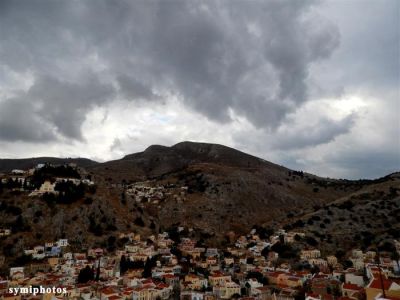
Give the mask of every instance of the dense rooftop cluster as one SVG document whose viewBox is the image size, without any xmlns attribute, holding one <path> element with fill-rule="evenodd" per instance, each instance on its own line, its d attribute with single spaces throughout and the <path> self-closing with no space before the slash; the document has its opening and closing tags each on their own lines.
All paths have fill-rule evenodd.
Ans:
<svg viewBox="0 0 400 300">
<path fill-rule="evenodd" d="M 339 258 L 331 254 L 322 255 L 320 249 L 305 247 L 301 242 L 306 236 L 301 232 L 287 232 L 283 230 L 277 230 L 267 237 L 265 232 L 255 228 L 247 235 L 239 237 L 231 247 L 221 248 L 206 247 L 193 238 L 183 237 L 179 234 L 190 229 L 179 227 L 172 231 L 144 237 L 134 233 L 121 233 L 118 240 L 123 241 L 123 247 L 113 252 L 100 248 L 92 248 L 78 252 L 72 251 L 67 239 L 61 239 L 57 241 L 35 246 L 24 250 L 25 261 L 21 261 L 21 265 L 10 268 L 8 277 L 0 279 L 0 299 L 97 299 L 106 300 L 131 299 L 135 300 L 178 299 L 187 300 L 252 299 L 256 300 L 273 299 L 285 300 L 296 299 L 338 299 L 369 300 L 382 298 L 383 290 L 387 299 L 400 299 L 399 255 L 400 251 L 400 242 L 393 241 L 394 253 L 369 251 L 365 252 L 355 249 Z M 32 286 L 58 287 L 66 290 L 65 294 L 26 295 L 9 293 L 11 288 Z"/>
</svg>

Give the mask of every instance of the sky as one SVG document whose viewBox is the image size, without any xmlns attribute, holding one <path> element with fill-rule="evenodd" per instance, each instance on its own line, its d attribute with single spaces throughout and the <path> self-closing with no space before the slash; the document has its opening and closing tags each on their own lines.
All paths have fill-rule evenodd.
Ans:
<svg viewBox="0 0 400 300">
<path fill-rule="evenodd" d="M 380 177 L 400 170 L 400 0 L 283 1 L 279 0 L 250 1 L 228 0 L 219 1 L 137 0 L 66 0 L 1 0 L 0 7 L 0 158 L 13 158 L 45 156 L 70 157 L 85 157 L 100 161 L 118 159 L 127 154 L 142 151 L 152 144 L 171 145 L 186 140 L 223 144 L 296 170 L 302 170 L 326 177 L 355 179 Z"/>
</svg>

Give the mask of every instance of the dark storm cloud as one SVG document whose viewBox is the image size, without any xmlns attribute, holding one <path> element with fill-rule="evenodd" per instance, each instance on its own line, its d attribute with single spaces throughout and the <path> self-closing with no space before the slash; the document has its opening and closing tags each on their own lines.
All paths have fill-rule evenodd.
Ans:
<svg viewBox="0 0 400 300">
<path fill-rule="evenodd" d="M 314 19 L 314 15 L 310 13 L 313 3 L 309 1 L 254 1 L 250 2 L 228 1 L 215 2 L 157 1 L 146 3 L 139 1 L 58 1 L 35 0 L 31 1 L 5 1 L 1 3 L 0 36 L 3 42 L 0 46 L 1 63 L 18 72 L 33 72 L 35 79 L 34 85 L 26 95 L 26 102 L 39 101 L 44 107 L 30 112 L 34 118 L 40 119 L 52 126 L 64 137 L 81 138 L 80 128 L 89 110 L 95 105 L 101 105 L 117 96 L 130 100 L 144 100 L 161 99 L 169 95 L 175 95 L 190 108 L 218 122 L 229 122 L 232 113 L 246 118 L 257 127 L 269 129 L 278 127 L 289 113 L 308 100 L 308 72 L 312 64 L 329 56 L 338 47 L 340 38 L 338 29 L 326 20 Z M 94 79 L 87 79 L 86 73 L 95 72 Z"/>
<path fill-rule="evenodd" d="M 13 99 L 8 99 L 0 103 L 0 139 L 10 141 L 48 141 L 54 139 L 55 135 L 52 128 L 42 121 L 37 115 L 33 104 L 20 98 L 15 98 Z"/>
<path fill-rule="evenodd" d="M 96 77 L 90 76 L 88 78 L 80 77 L 81 83 L 75 83 L 65 82 L 49 77 L 42 77 L 37 80 L 27 94 L 29 100 L 40 104 L 40 108 L 37 112 L 48 122 L 54 125 L 63 136 L 71 138 L 81 138 L 80 126 L 84 120 L 86 113 L 95 105 L 101 105 L 112 96 L 114 90 L 111 85 L 102 84 Z"/>
<path fill-rule="evenodd" d="M 90 76 L 87 78 L 81 78 L 82 82 L 76 83 L 64 82 L 54 78 L 48 77 L 37 77 L 33 85 L 27 92 L 22 94 L 17 97 L 0 102 L 0 124 L 1 132 L 0 136 L 5 140 L 46 141 L 57 138 L 55 133 L 59 133 L 63 136 L 75 139 L 81 139 L 81 125 L 84 120 L 86 113 L 95 105 L 99 105 L 103 103 L 112 95 L 113 91 L 112 87 L 102 84 L 96 77 Z"/>
</svg>

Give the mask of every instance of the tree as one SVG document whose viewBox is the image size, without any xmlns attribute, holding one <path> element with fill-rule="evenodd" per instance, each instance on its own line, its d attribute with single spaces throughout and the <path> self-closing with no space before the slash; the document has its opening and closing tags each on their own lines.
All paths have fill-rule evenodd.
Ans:
<svg viewBox="0 0 400 300">
<path fill-rule="evenodd" d="M 121 275 L 125 273 L 128 269 L 128 263 L 126 258 L 125 255 L 122 255 L 120 261 L 120 273 Z"/>
<path fill-rule="evenodd" d="M 28 190 L 28 184 L 26 178 L 23 182 L 23 187 L 24 191 Z"/>
<path fill-rule="evenodd" d="M 343 284 L 345 281 L 345 276 L 346 275 L 342 274 L 340 276 L 340 280 Z"/>
<path fill-rule="evenodd" d="M 338 249 L 335 254 L 336 257 L 340 260 L 344 257 L 346 253 L 341 249 Z"/>
<path fill-rule="evenodd" d="M 178 228 L 176 227 L 172 227 L 168 229 L 167 228 L 168 237 L 172 240 L 177 244 L 179 244 L 181 240 L 180 235 L 179 231 L 178 233 Z"/>
<path fill-rule="evenodd" d="M 32 262 L 32 257 L 31 255 L 27 255 L 23 254 L 24 255 L 19 256 L 16 258 L 15 259 L 14 263 L 17 265 L 27 265 L 27 264 Z"/>
<path fill-rule="evenodd" d="M 112 251 L 115 250 L 116 246 L 115 245 L 116 241 L 116 237 L 112 235 L 110 236 L 109 236 L 107 240 L 107 244 L 108 250 Z"/>
<path fill-rule="evenodd" d="M 155 230 L 156 228 L 156 226 L 153 220 L 150 225 L 150 229 Z"/>
<path fill-rule="evenodd" d="M 122 192 L 120 196 L 121 202 L 124 206 L 125 205 L 127 204 L 125 192 Z"/>
<path fill-rule="evenodd" d="M 54 206 L 56 202 L 56 196 L 52 193 L 48 193 L 46 192 L 42 197 L 42 199 L 46 202 L 49 207 L 54 207 Z"/>
<path fill-rule="evenodd" d="M 57 199 L 58 203 L 68 204 L 72 203 L 84 197 L 85 191 L 85 186 L 82 182 L 77 185 L 76 185 L 71 181 L 62 181 L 55 184 L 55 190 L 59 192 Z"/>
<path fill-rule="evenodd" d="M 400 266 L 399 261 L 400 257 L 399 253 L 395 250 L 391 253 L 391 259 L 395 261 L 397 265 L 397 273 L 400 273 Z"/>
<path fill-rule="evenodd" d="M 315 246 L 314 247 L 318 245 L 317 239 L 316 241 L 315 238 L 314 238 L 310 236 L 306 236 L 305 239 L 306 243 L 311 246 Z"/>
<path fill-rule="evenodd" d="M 134 224 L 138 226 L 143 227 L 145 226 L 144 222 L 141 217 L 137 217 L 134 221 Z"/>
<path fill-rule="evenodd" d="M 147 259 L 144 266 L 144 270 L 142 275 L 144 278 L 148 278 L 152 276 L 152 268 L 156 266 L 156 258 L 154 257 L 150 258 L 152 259 L 148 258 Z"/>
<path fill-rule="evenodd" d="M 94 279 L 94 273 L 92 269 L 88 266 L 86 266 L 86 267 L 80 270 L 78 277 L 78 283 L 86 283 Z"/>
<path fill-rule="evenodd" d="M 298 258 L 299 257 L 298 252 L 298 250 L 293 248 L 290 244 L 283 244 L 279 242 L 276 242 L 271 248 L 271 250 L 279 254 L 279 258 L 280 257 L 284 259 Z"/>
<path fill-rule="evenodd" d="M 19 215 L 16 219 L 16 220 L 13 225 L 13 230 L 14 232 L 23 231 L 29 231 L 30 228 L 29 225 L 27 225 L 22 215 Z"/>
<path fill-rule="evenodd" d="M 268 283 L 268 279 L 267 278 L 263 276 L 263 274 L 257 271 L 249 271 L 246 277 L 246 279 L 254 278 L 259 282 L 265 285 L 269 284 Z"/>
<path fill-rule="evenodd" d="M 330 286 L 328 286 L 326 290 L 327 292 L 327 294 L 332 294 L 332 290 Z"/>
<path fill-rule="evenodd" d="M 396 251 L 396 249 L 393 243 L 386 241 L 384 243 L 378 246 L 378 250 L 382 252 L 388 252 L 392 253 Z"/>
<path fill-rule="evenodd" d="M 96 271 L 96 275 L 95 280 L 98 281 L 100 280 L 100 258 L 99 258 L 97 267 Z"/>
<path fill-rule="evenodd" d="M 347 268 L 352 268 L 353 266 L 353 262 L 350 260 L 346 260 L 343 262 L 343 266 L 344 270 L 349 269 Z"/>
<path fill-rule="evenodd" d="M 265 257 L 266 258 L 267 258 L 270 251 L 270 247 L 268 246 L 262 249 L 264 250 L 261 251 L 261 255 Z"/>
<path fill-rule="evenodd" d="M 93 199 L 90 197 L 86 197 L 84 200 L 84 204 L 89 205 L 93 203 Z"/>
<path fill-rule="evenodd" d="M 182 260 L 181 259 L 183 255 L 182 256 L 182 251 L 177 247 L 174 245 L 170 248 L 171 255 L 172 254 L 176 256 L 178 260 Z"/>
<path fill-rule="evenodd" d="M 312 266 L 310 270 L 311 274 L 318 274 L 320 271 L 319 267 L 314 265 L 315 266 Z"/>
</svg>

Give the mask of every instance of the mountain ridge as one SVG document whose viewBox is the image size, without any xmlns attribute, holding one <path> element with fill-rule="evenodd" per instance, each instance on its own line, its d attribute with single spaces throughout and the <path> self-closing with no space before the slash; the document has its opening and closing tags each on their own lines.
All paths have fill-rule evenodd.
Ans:
<svg viewBox="0 0 400 300">
<path fill-rule="evenodd" d="M 38 163 L 50 163 L 55 164 L 74 163 L 82 167 L 86 167 L 99 163 L 95 161 L 87 158 L 80 158 L 82 157 L 74 158 L 70 158 L 48 157 L 43 157 L 19 158 L 0 158 L 0 172 L 9 172 L 14 169 L 27 169 L 35 167 Z"/>
<path fill-rule="evenodd" d="M 133 153 L 127 154 L 120 158 L 102 162 L 83 157 L 54 157 L 50 156 L 23 158 L 0 158 L 0 172 L 9 172 L 13 169 L 24 169 L 34 167 L 36 164 L 45 162 L 57 164 L 70 163 L 75 163 L 81 167 L 94 167 L 116 162 L 134 160 L 144 155 L 147 155 L 174 154 L 183 158 L 187 155 L 188 151 L 192 154 L 202 155 L 207 154 L 214 154 L 205 158 L 224 159 L 220 152 L 224 151 L 229 154 L 233 154 L 230 158 L 240 155 L 250 160 L 254 163 L 265 163 L 272 167 L 282 168 L 288 171 L 296 171 L 285 166 L 277 164 L 267 160 L 221 144 L 213 143 L 187 141 L 183 141 L 170 146 L 155 144 L 148 146 L 145 150 Z M 378 180 L 390 176 L 400 176 L 400 170 L 383 176 L 371 179 L 363 179 L 365 178 L 356 179 L 336 178 L 320 176 L 316 174 L 305 172 L 310 175 L 329 180 L 338 180 L 357 181 L 361 180 L 370 181 Z M 191 163 L 196 162 L 196 158 L 191 160 L 186 158 L 187 163 Z M 197 147 L 198 151 L 194 151 Z M 242 163 L 241 167 L 245 167 Z"/>
</svg>

